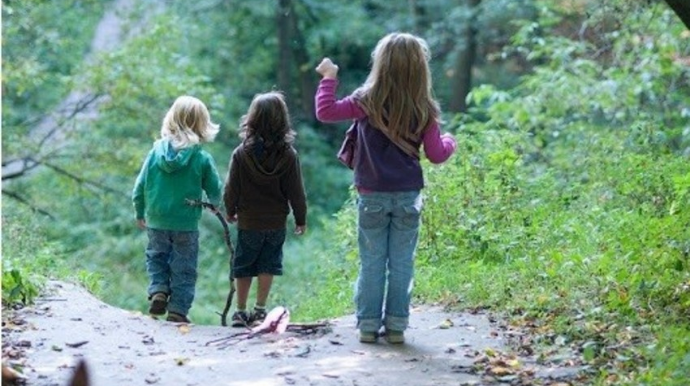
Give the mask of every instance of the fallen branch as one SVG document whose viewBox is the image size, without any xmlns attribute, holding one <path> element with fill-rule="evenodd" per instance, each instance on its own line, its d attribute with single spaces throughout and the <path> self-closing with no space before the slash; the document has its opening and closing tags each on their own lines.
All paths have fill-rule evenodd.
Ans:
<svg viewBox="0 0 690 386">
<path fill-rule="evenodd" d="M 285 308 L 280 306 L 271 310 L 264 321 L 258 326 L 251 328 L 247 327 L 244 331 L 232 334 L 228 336 L 207 342 L 205 346 L 216 346 L 221 349 L 227 348 L 244 340 L 248 340 L 256 337 L 270 334 L 279 335 L 286 331 L 306 335 L 316 334 L 318 332 L 330 332 L 330 325 L 328 322 L 316 323 L 299 323 L 289 324 L 289 311 Z"/>
</svg>

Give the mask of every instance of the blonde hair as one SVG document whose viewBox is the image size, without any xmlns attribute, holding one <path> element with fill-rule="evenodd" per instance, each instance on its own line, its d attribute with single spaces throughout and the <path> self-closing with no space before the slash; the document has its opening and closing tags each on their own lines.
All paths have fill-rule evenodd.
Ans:
<svg viewBox="0 0 690 386">
<path fill-rule="evenodd" d="M 210 115 L 206 106 L 197 98 L 190 96 L 181 96 L 176 99 L 163 120 L 161 131 L 162 138 L 169 139 L 175 149 L 180 149 L 190 147 L 205 142 L 212 142 L 219 131 L 219 125 L 210 121 Z"/>
<path fill-rule="evenodd" d="M 240 126 L 239 136 L 247 148 L 252 149 L 258 142 L 262 143 L 265 148 L 277 149 L 293 143 L 296 135 L 295 131 L 292 128 L 288 108 L 282 93 L 277 91 L 267 92 L 269 93 L 258 94 L 253 98 L 248 111 L 242 118 Z"/>
<path fill-rule="evenodd" d="M 367 114 L 372 125 L 378 128 L 409 155 L 419 156 L 418 144 L 425 129 L 440 116 L 440 108 L 433 95 L 431 75 L 429 66 L 430 52 L 427 43 L 421 38 L 408 33 L 391 33 L 382 38 L 372 52 L 372 68 L 365 82 L 355 93 L 355 97 Z"/>
</svg>

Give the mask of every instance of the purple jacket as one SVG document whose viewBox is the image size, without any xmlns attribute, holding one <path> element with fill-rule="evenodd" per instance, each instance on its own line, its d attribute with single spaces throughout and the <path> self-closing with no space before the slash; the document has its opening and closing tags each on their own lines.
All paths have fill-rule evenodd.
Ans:
<svg viewBox="0 0 690 386">
<path fill-rule="evenodd" d="M 371 125 L 366 114 L 361 108 L 353 97 L 349 96 L 341 100 L 336 100 L 335 94 L 338 83 L 336 79 L 322 79 L 316 94 L 316 117 L 323 122 L 334 122 L 351 119 L 356 120 L 358 132 L 357 147 L 354 160 L 354 185 L 361 191 L 381 191 L 386 192 L 420 190 L 424 185 L 422 169 L 418 159 L 408 155 L 396 145 L 382 132 Z M 426 157 L 433 163 L 442 163 L 452 155 L 456 148 L 456 143 L 453 137 L 448 134 L 440 135 L 439 124 L 435 122 L 425 130 L 419 147 L 423 144 Z"/>
</svg>

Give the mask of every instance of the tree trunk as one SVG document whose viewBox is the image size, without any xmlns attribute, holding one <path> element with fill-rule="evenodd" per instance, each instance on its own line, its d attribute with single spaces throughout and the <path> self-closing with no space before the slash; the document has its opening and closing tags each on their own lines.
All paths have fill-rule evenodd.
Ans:
<svg viewBox="0 0 690 386">
<path fill-rule="evenodd" d="M 425 30 L 428 25 L 428 19 L 426 16 L 426 10 L 424 6 L 420 5 L 418 0 L 409 0 L 409 7 L 413 22 L 413 31 L 417 34 L 421 34 Z"/>
<path fill-rule="evenodd" d="M 690 1 L 686 0 L 665 0 L 669 6 L 676 14 L 681 20 L 688 29 L 690 29 Z"/>
<path fill-rule="evenodd" d="M 312 124 L 316 121 L 314 111 L 314 95 L 316 88 L 313 73 L 313 67 L 308 54 L 304 37 L 300 30 L 293 0 L 280 0 L 277 13 L 277 30 L 279 42 L 278 85 L 282 91 L 289 95 L 296 94 L 298 98 L 288 98 L 288 103 L 294 116 L 305 122 Z"/>
<path fill-rule="evenodd" d="M 294 39 L 294 54 L 300 90 L 300 98 L 301 116 L 303 120 L 310 124 L 314 124 L 316 121 L 314 106 L 314 95 L 316 90 L 314 66 L 307 51 L 304 36 L 300 30 L 294 10 L 290 13 L 294 16 L 291 19 L 291 26 Z"/>
<path fill-rule="evenodd" d="M 278 41 L 277 84 L 279 89 L 286 93 L 290 93 L 290 85 L 291 71 L 293 60 L 291 46 L 291 37 L 290 19 L 292 11 L 292 7 L 291 0 L 280 0 L 278 6 L 276 17 L 276 26 Z"/>
<path fill-rule="evenodd" d="M 458 112 L 467 112 L 466 98 L 471 89 L 472 81 L 472 71 L 476 58 L 477 47 L 476 36 L 476 14 L 478 11 L 478 6 L 481 0 L 464 0 L 465 6 L 469 8 L 471 15 L 467 21 L 463 39 L 464 45 L 458 54 L 454 68 L 452 80 L 453 90 L 449 106 L 451 111 Z"/>
</svg>

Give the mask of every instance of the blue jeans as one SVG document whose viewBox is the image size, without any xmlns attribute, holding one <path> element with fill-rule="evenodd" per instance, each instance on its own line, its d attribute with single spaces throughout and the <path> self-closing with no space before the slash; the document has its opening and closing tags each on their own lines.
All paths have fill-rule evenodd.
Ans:
<svg viewBox="0 0 690 386">
<path fill-rule="evenodd" d="M 422 198 L 419 190 L 407 192 L 377 192 L 360 194 L 358 201 L 358 241 L 360 261 L 359 274 L 356 285 L 355 293 L 358 327 L 361 331 L 372 332 L 378 331 L 383 323 L 388 330 L 403 331 L 408 327 L 410 301 L 413 283 L 414 265 L 414 254 L 417 243 L 422 205 Z"/>
<path fill-rule="evenodd" d="M 187 315 L 195 296 L 195 285 L 197 277 L 198 247 L 199 231 L 168 231 L 147 228 L 149 241 L 146 251 L 146 267 L 150 282 L 148 289 L 149 296 L 160 291 L 169 295 L 168 312 L 173 312 L 182 315 Z"/>
</svg>

